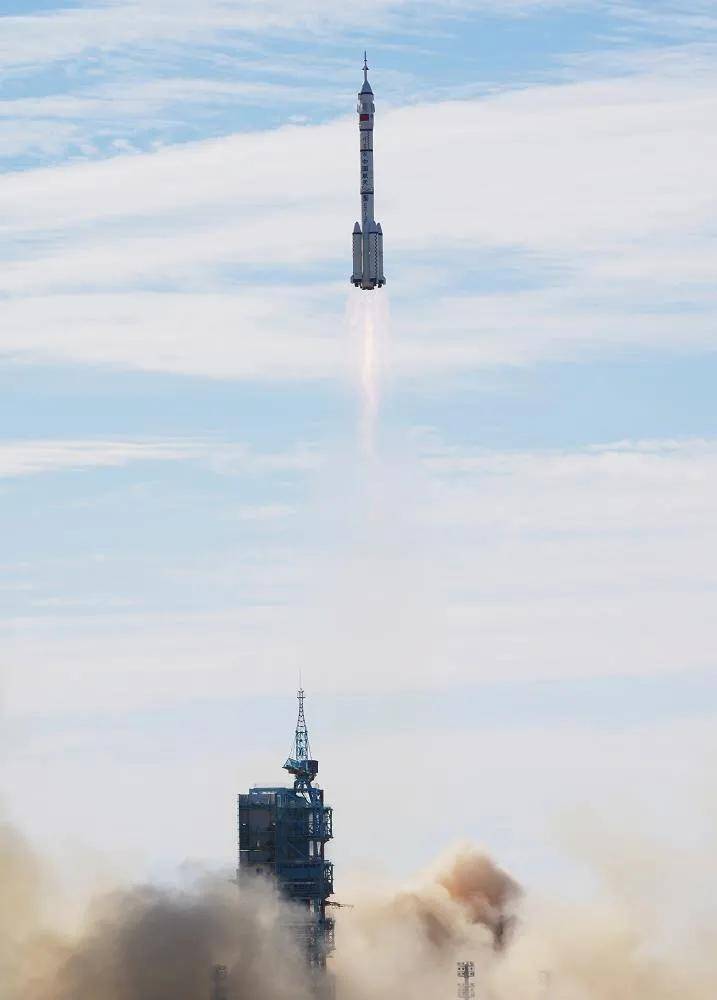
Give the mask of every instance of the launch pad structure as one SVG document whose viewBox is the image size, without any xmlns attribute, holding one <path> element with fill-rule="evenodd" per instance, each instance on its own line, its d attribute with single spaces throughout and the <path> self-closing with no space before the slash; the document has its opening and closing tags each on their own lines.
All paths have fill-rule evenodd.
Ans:
<svg viewBox="0 0 717 1000">
<path fill-rule="evenodd" d="M 293 748 L 283 767 L 294 777 L 293 786 L 255 786 L 247 793 L 238 795 L 238 861 L 237 878 L 239 883 L 244 875 L 269 877 L 274 881 L 281 895 L 297 907 L 297 934 L 303 941 L 308 966 L 313 969 L 323 970 L 334 945 L 334 920 L 326 914 L 328 898 L 333 894 L 333 864 L 325 858 L 325 846 L 332 838 L 332 808 L 324 804 L 324 792 L 315 782 L 319 768 L 317 759 L 312 758 L 304 712 L 304 690 L 298 689 L 299 708 Z"/>
</svg>

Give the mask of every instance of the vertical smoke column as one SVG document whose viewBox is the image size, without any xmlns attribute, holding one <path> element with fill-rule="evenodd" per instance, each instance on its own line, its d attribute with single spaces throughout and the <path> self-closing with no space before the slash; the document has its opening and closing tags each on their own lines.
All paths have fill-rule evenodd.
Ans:
<svg viewBox="0 0 717 1000">
<path fill-rule="evenodd" d="M 361 370 L 362 409 L 361 420 L 361 441 L 362 451 L 365 457 L 373 459 L 375 452 L 376 425 L 378 416 L 379 400 L 375 311 L 372 299 L 364 307 L 362 339 Z"/>
<path fill-rule="evenodd" d="M 376 456 L 376 442 L 381 396 L 381 382 L 385 361 L 384 357 L 388 330 L 388 301 L 384 298 L 358 298 L 350 297 L 348 303 L 348 320 L 355 353 L 355 375 L 360 405 L 358 424 L 358 439 L 360 451 L 364 458 L 371 459 Z"/>
</svg>

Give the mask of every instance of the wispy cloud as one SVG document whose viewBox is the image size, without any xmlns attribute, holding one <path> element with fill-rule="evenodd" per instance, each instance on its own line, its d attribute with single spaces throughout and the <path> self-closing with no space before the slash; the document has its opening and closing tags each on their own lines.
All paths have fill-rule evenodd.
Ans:
<svg viewBox="0 0 717 1000">
<path fill-rule="evenodd" d="M 286 452 L 258 453 L 245 445 L 214 442 L 198 439 L 171 439 L 163 441 L 33 439 L 0 442 L 0 479 L 18 477 L 64 470 L 80 470 L 95 467 L 117 467 L 136 462 L 154 462 L 200 460 L 214 472 L 225 475 L 248 473 L 270 473 L 283 470 L 304 471 L 317 468 L 318 456 L 307 447 L 298 447 Z M 266 508 L 270 517 L 274 508 Z"/>
<path fill-rule="evenodd" d="M 350 360 L 334 295 L 328 295 L 321 286 L 314 289 L 275 286 L 265 289 L 255 288 L 233 295 L 181 294 L 70 295 L 6 301 L 2 307 L 7 329 L 0 336 L 0 349 L 6 358 L 29 364 L 41 359 L 114 365 L 118 367 L 192 374 L 199 373 L 217 378 L 270 378 L 282 380 L 334 378 L 346 371 Z"/>
<path fill-rule="evenodd" d="M 209 683 L 227 698 L 278 692 L 290 684 L 299 661 L 311 662 L 325 691 L 361 693 L 455 688 L 472 682 L 622 676 L 644 677 L 713 667 L 717 543 L 712 514 L 717 498 L 717 443 L 709 440 L 620 442 L 581 449 L 532 453 L 490 452 L 451 447 L 431 438 L 420 443 L 424 474 L 405 477 L 386 466 L 372 486 L 380 501 L 365 517 L 338 484 L 320 503 L 321 531 L 314 532 L 305 510 L 293 512 L 299 535 L 277 549 L 243 547 L 241 559 L 219 553 L 163 562 L 165 573 L 183 573 L 186 587 L 209 586 L 225 610 L 182 612 L 116 609 L 92 617 L 33 613 L 32 607 L 3 621 L 10 628 L 8 700 L 12 712 L 38 711 L 40 689 L 45 711 L 81 702 L 86 708 L 149 705 L 168 698 L 182 702 L 198 697 Z M 306 456 L 291 454 L 247 457 L 243 466 L 263 475 L 279 466 L 312 469 Z M 261 504 L 228 506 L 225 517 L 284 518 L 287 506 L 269 498 Z M 46 678 L 47 648 L 53 649 L 53 678 Z M 73 596 L 44 587 L 42 598 Z M 136 554 L 131 572 L 139 572 L 143 561 Z M 331 536 L 333 557 L 325 552 L 326 536 Z M 335 470 L 320 481 L 340 479 Z"/>
<path fill-rule="evenodd" d="M 347 6 L 324 0 L 305 0 L 301 5 L 285 0 L 264 0 L 260 4 L 247 0 L 237 0 L 230 4 L 215 0 L 167 3 L 163 0 L 144 0 L 140 2 L 111 1 L 103 4 L 90 4 L 41 14 L 4 17 L 0 50 L 0 65 L 22 66 L 66 59 L 90 50 L 103 52 L 150 43 L 165 45 L 189 41 L 195 44 L 207 44 L 230 32 L 240 32 L 247 36 L 282 34 L 298 30 L 325 38 L 329 32 L 345 31 L 356 27 L 356 13 Z M 407 0 L 364 0 L 362 16 L 374 32 L 410 26 L 418 12 L 424 21 L 441 14 L 458 16 L 482 10 L 512 15 L 542 8 L 571 6 L 566 0 Z"/>
<path fill-rule="evenodd" d="M 713 0 L 692 0 L 688 3 L 684 3 L 679 0 L 657 0 L 647 3 L 636 0 L 626 3 L 610 1 L 609 6 L 622 18 L 651 31 L 661 33 L 672 41 L 704 37 L 705 33 L 714 33 L 717 29 L 717 16 Z"/>
<path fill-rule="evenodd" d="M 335 94 L 316 93 L 316 88 L 256 80 L 244 80 L 238 81 L 174 76 L 170 79 L 158 79 L 123 83 L 119 89 L 116 82 L 80 89 L 71 93 L 0 100 L 0 118 L 15 119 L 53 119 L 88 120 L 95 128 L 98 122 L 124 118 L 145 118 L 176 102 L 192 104 L 211 103 L 214 108 L 227 102 L 240 107 L 243 103 L 280 102 L 305 105 L 309 99 L 321 106 L 328 104 L 335 108 L 337 101 Z"/>
<path fill-rule="evenodd" d="M 382 115 L 377 132 L 380 215 L 384 223 L 391 294 L 402 302 L 393 351 L 398 371 L 518 363 L 622 351 L 627 344 L 696 351 L 712 344 L 714 185 L 709 166 L 717 154 L 711 122 L 717 110 L 712 73 L 676 75 L 656 73 L 525 90 L 474 100 L 398 109 Z M 346 297 L 338 281 L 353 217 L 354 134 L 347 119 L 315 127 L 292 127 L 190 144 L 147 154 L 7 176 L 0 191 L 6 239 L 0 288 L 5 294 L 0 352 L 19 359 L 50 358 L 222 376 L 323 377 L 339 373 L 343 363 L 339 337 Z M 507 264 L 489 254 L 516 253 L 508 269 L 519 284 L 524 274 L 532 287 L 510 294 L 468 292 L 480 259 L 494 280 Z M 445 276 L 441 295 L 422 293 L 423 274 Z M 537 283 L 531 268 L 544 267 Z M 450 155 L 459 142 L 461 157 Z"/>
<path fill-rule="evenodd" d="M 35 440 L 0 443 L 0 478 L 11 478 L 64 469 L 79 469 L 101 466 L 121 466 L 136 461 L 159 461 L 185 458 L 192 454 L 192 447 L 188 444 L 170 444 L 143 442 L 112 441 Z"/>
<path fill-rule="evenodd" d="M 435 516 L 446 522 L 457 516 L 468 529 L 480 534 L 489 531 L 584 534 L 606 538 L 611 532 L 646 534 L 659 530 L 663 536 L 711 531 L 711 511 L 717 498 L 717 444 L 712 440 L 674 440 L 624 441 L 577 450 L 494 453 L 490 451 L 427 445 L 423 460 L 442 485 Z"/>
</svg>

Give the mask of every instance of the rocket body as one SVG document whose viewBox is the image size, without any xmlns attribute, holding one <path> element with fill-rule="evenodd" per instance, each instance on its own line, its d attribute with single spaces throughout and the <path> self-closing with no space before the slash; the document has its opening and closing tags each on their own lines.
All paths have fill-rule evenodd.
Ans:
<svg viewBox="0 0 717 1000">
<path fill-rule="evenodd" d="M 374 188 L 373 133 L 375 108 L 372 90 L 368 81 L 368 66 L 365 58 L 364 65 L 364 84 L 358 95 L 357 113 L 359 118 L 361 223 L 356 222 L 353 233 L 353 267 L 351 282 L 358 288 L 369 290 L 383 286 L 386 281 L 383 272 L 383 235 L 380 223 L 376 222 L 374 216 Z"/>
</svg>

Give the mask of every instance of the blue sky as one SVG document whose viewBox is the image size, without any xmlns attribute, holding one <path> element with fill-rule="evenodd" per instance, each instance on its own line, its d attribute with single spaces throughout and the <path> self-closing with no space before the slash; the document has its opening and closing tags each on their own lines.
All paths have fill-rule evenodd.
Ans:
<svg viewBox="0 0 717 1000">
<path fill-rule="evenodd" d="M 0 32 L 0 511 L 0 629 L 5 737 L 0 787 L 5 810 L 41 842 L 107 852 L 138 872 L 168 873 L 186 858 L 233 863 L 233 794 L 254 781 L 277 780 L 293 725 L 296 676 L 303 669 L 314 743 L 337 815 L 336 870 L 373 862 L 371 809 L 380 809 L 387 830 L 379 864 L 393 875 L 424 865 L 452 839 L 483 842 L 525 881 L 543 885 L 565 863 L 561 819 L 583 809 L 656 818 L 675 841 L 697 835 L 714 750 L 717 443 L 715 328 L 715 4 L 593 0 L 371 0 L 358 12 L 326 1 L 5 3 Z M 350 235 L 358 209 L 354 103 L 366 46 L 376 95 L 376 207 L 385 231 L 386 294 L 377 316 L 381 398 L 376 455 L 370 462 L 360 450 L 359 345 L 350 322 L 368 303 L 348 286 Z M 440 785 L 463 804 L 448 816 L 425 816 L 425 795 Z"/>
</svg>

